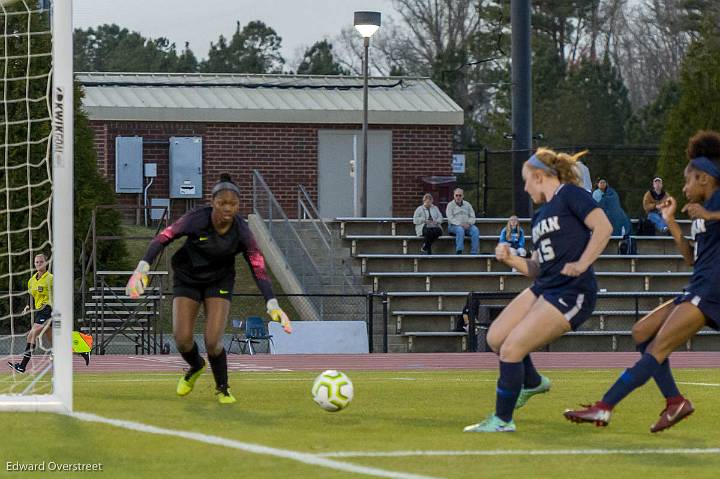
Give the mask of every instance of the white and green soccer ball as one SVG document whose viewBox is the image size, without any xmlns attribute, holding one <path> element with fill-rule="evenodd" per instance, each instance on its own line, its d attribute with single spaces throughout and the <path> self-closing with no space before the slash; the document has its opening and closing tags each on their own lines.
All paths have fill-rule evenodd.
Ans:
<svg viewBox="0 0 720 479">
<path fill-rule="evenodd" d="M 352 400 L 354 393 L 353 384 L 346 374 L 342 372 L 334 370 L 327 370 L 316 377 L 311 390 L 314 401 L 321 407 L 327 411 L 334 412 L 338 411 L 347 407 Z"/>
</svg>

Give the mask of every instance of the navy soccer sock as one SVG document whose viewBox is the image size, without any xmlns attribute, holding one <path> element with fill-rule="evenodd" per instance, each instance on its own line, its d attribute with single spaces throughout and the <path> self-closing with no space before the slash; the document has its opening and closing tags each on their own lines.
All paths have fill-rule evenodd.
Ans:
<svg viewBox="0 0 720 479">
<path fill-rule="evenodd" d="M 646 383 L 659 369 L 660 365 L 652 354 L 644 353 L 641 358 L 632 368 L 626 369 L 616 382 L 606 393 L 601 401 L 612 408 L 628 395 L 635 389 Z"/>
<path fill-rule="evenodd" d="M 524 374 L 523 388 L 530 389 L 539 386 L 542 380 L 540 375 L 536 369 L 532 361 L 530 353 L 523 358 Z"/>
<path fill-rule="evenodd" d="M 511 363 L 500 361 L 500 376 L 497 383 L 496 396 L 496 416 L 507 422 L 511 420 L 517 399 L 522 389 L 524 374 L 523 362 Z"/>
<path fill-rule="evenodd" d="M 226 352 L 224 348 L 223 348 L 220 354 L 216 356 L 211 356 L 208 352 L 208 359 L 210 363 L 212 371 L 217 387 L 220 388 L 221 386 L 228 387 L 227 362 Z"/>
<path fill-rule="evenodd" d="M 203 366 L 204 362 L 201 356 L 200 356 L 198 347 L 195 341 L 191 350 L 186 352 L 181 351 L 181 355 L 185 361 L 189 364 L 191 373 L 198 371 Z"/>
<path fill-rule="evenodd" d="M 670 368 L 669 358 L 659 365 L 661 366 L 653 377 L 663 396 L 667 399 L 682 396 L 676 384 Z M 645 351 L 650 341 L 646 341 L 637 345 L 636 348 L 642 355 Z"/>
</svg>

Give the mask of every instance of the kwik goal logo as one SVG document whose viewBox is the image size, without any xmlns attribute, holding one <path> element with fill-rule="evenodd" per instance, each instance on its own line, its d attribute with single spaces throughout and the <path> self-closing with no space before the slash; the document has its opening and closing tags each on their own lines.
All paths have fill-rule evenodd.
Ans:
<svg viewBox="0 0 720 479">
<path fill-rule="evenodd" d="M 55 166 L 59 166 L 60 167 L 64 165 L 64 91 L 63 87 L 55 87 L 53 94 L 53 122 L 54 126 L 53 131 L 53 157 Z"/>
</svg>

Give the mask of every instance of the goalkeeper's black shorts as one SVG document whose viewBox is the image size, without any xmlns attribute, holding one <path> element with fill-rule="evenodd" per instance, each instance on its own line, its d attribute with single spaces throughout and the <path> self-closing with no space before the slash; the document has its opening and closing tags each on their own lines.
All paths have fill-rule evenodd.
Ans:
<svg viewBox="0 0 720 479">
<path fill-rule="evenodd" d="M 189 298 L 197 302 L 201 302 L 206 298 L 214 297 L 226 299 L 232 301 L 232 295 L 235 279 L 234 273 L 218 281 L 211 283 L 195 283 L 179 280 L 176 275 L 173 286 L 174 297 L 184 297 Z"/>
<path fill-rule="evenodd" d="M 41 310 L 35 311 L 34 316 L 34 323 L 36 324 L 43 325 L 47 320 L 51 318 L 52 310 L 51 306 L 46 304 Z"/>
</svg>

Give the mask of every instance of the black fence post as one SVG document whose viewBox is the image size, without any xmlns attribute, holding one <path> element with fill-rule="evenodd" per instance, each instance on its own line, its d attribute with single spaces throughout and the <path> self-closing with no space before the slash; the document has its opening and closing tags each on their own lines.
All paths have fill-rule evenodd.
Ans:
<svg viewBox="0 0 720 479">
<path fill-rule="evenodd" d="M 488 214 L 488 167 L 489 153 L 487 147 L 483 151 L 483 185 L 482 189 L 483 205 L 483 216 L 487 216 Z"/>
<path fill-rule="evenodd" d="M 479 305 L 479 301 L 477 300 L 475 292 L 470 292 L 467 299 L 468 309 L 468 345 L 467 352 L 477 352 L 477 334 L 476 330 Z"/>
<path fill-rule="evenodd" d="M 636 323 L 639 319 L 639 297 L 636 293 L 635 295 L 635 321 Z"/>
<path fill-rule="evenodd" d="M 374 297 L 374 293 L 368 293 L 366 297 L 368 312 L 368 322 L 367 326 L 368 332 L 368 336 L 369 352 L 372 353 L 374 352 L 373 336 L 374 336 L 374 329 L 373 325 L 374 321 L 374 303 L 373 299 Z"/>
<path fill-rule="evenodd" d="M 383 352 L 388 354 L 388 304 L 389 302 L 387 293 L 383 291 L 382 295 L 383 315 Z"/>
</svg>

